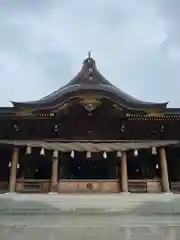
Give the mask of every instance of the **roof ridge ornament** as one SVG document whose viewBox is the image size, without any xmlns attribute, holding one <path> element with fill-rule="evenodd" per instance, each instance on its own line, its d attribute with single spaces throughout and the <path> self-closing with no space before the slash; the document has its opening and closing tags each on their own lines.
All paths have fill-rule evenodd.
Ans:
<svg viewBox="0 0 180 240">
<path fill-rule="evenodd" d="M 91 58 L 91 51 L 89 51 L 88 54 L 88 58 Z"/>
<path fill-rule="evenodd" d="M 86 57 L 83 63 L 85 65 L 89 67 L 92 66 L 95 68 L 95 61 L 92 57 L 92 51 L 89 51 L 88 54 L 87 59 Z"/>
</svg>

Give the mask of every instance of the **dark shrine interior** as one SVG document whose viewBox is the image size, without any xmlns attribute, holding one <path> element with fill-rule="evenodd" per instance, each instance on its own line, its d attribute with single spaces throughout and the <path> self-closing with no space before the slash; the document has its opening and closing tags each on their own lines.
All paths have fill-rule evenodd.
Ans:
<svg viewBox="0 0 180 240">
<path fill-rule="evenodd" d="M 65 153 L 61 153 L 59 157 L 59 163 L 61 163 L 59 169 L 59 179 L 79 179 L 83 180 L 90 179 L 119 179 L 121 171 L 121 158 L 117 157 L 115 152 L 107 153 L 107 158 L 104 158 L 103 153 L 91 153 L 91 157 L 87 159 L 86 153 L 82 152 L 75 152 L 72 159 L 70 151 Z M 20 152 L 20 157 L 17 172 L 17 179 L 22 177 L 29 179 L 51 179 L 52 163 L 52 151 L 46 151 L 44 155 L 40 155 L 40 149 L 37 148 L 33 149 L 33 153 L 30 155 L 26 155 L 23 147 Z M 128 151 L 127 156 L 128 179 L 153 179 L 160 178 L 160 169 L 159 154 L 155 155 L 152 155 L 151 150 L 147 149 L 148 150 L 139 151 L 138 156 L 134 156 L 134 151 Z M 167 158 L 169 173 L 169 179 L 172 181 L 180 181 L 179 171 L 180 165 L 177 160 L 177 157 L 180 153 L 179 149 L 167 149 Z M 0 170 L 0 181 L 9 181 L 9 175 L 11 156 L 11 149 L 6 146 L 2 147 L 1 145 L 0 150 L 0 155 L 1 159 L 3 158 Z"/>
</svg>

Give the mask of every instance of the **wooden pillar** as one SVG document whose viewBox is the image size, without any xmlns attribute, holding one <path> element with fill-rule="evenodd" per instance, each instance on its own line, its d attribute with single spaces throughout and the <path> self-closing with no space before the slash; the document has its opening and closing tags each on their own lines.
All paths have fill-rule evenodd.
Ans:
<svg viewBox="0 0 180 240">
<path fill-rule="evenodd" d="M 124 151 L 122 152 L 121 161 L 121 184 L 122 192 L 128 192 L 128 182 L 127 167 L 127 163 L 126 152 Z"/>
<path fill-rule="evenodd" d="M 53 154 L 52 163 L 52 170 L 51 185 L 51 192 L 57 192 L 58 175 L 58 153 L 56 152 L 57 153 L 53 152 L 56 154 Z"/>
<path fill-rule="evenodd" d="M 15 192 L 16 188 L 16 181 L 17 167 L 18 161 L 19 149 L 16 147 L 13 148 L 12 156 L 11 167 L 10 172 L 9 187 L 9 192 Z"/>
<path fill-rule="evenodd" d="M 162 190 L 165 192 L 170 192 L 169 182 L 168 175 L 168 171 L 166 157 L 166 153 L 164 148 L 160 148 L 160 155 L 161 171 L 161 176 L 162 186 Z"/>
</svg>

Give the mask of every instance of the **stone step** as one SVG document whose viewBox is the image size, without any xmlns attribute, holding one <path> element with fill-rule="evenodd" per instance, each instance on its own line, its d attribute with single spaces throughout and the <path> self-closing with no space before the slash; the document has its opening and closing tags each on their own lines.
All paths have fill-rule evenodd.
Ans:
<svg viewBox="0 0 180 240">
<path fill-rule="evenodd" d="M 149 214 L 180 214 L 180 196 L 171 194 L 159 194 L 153 195 L 149 194 L 129 195 L 98 195 L 100 194 L 94 195 L 78 195 L 45 194 L 5 194 L 0 196 L 0 214 L 36 214 L 41 213 L 48 214 L 57 214 L 66 212 L 85 213 L 89 212 L 94 213 L 119 213 L 142 214 L 140 215 Z"/>
</svg>

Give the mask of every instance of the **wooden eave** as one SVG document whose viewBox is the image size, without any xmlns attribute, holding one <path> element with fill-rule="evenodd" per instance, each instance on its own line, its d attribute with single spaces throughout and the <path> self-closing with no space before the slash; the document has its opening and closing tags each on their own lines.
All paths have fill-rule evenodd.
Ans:
<svg viewBox="0 0 180 240">
<path fill-rule="evenodd" d="M 31 109 L 21 110 L 13 108 L 0 108 L 0 119 L 2 118 L 9 119 L 27 119 L 25 118 L 31 119 L 35 118 L 42 119 L 47 118 L 45 119 L 50 119 L 54 117 L 56 113 L 56 111 L 55 109 L 51 110 L 50 109 L 46 111 L 38 110 L 29 110 Z M 128 120 L 152 120 L 150 121 L 159 120 L 174 121 L 180 120 L 180 112 L 179 114 L 175 113 L 174 114 L 159 112 L 154 112 L 145 114 L 136 113 L 132 113 L 130 112 L 125 114 Z"/>
<path fill-rule="evenodd" d="M 17 140 L 0 140 L 0 144 L 5 144 L 15 146 L 24 147 L 28 146 L 30 147 L 34 147 L 43 148 L 47 150 L 57 150 L 63 152 L 69 152 L 73 151 L 88 152 L 86 151 L 93 152 L 102 152 L 127 151 L 135 149 L 146 149 L 154 147 L 176 146 L 179 145 L 180 141 L 164 140 L 154 140 L 150 141 L 146 140 L 142 141 L 93 141 L 65 141 L 67 142 L 59 141 L 45 141 Z"/>
<path fill-rule="evenodd" d="M 0 108 L 0 119 L 9 119 L 30 118 L 52 118 L 54 116 L 54 112 L 48 111 L 37 111 L 33 110 L 33 111 L 29 109 L 24 110 L 20 110 L 12 107 L 13 108 Z"/>
<path fill-rule="evenodd" d="M 158 111 L 160 110 L 155 110 L 148 112 L 148 110 L 143 110 L 147 113 L 145 114 L 131 113 L 127 113 L 126 116 L 128 119 L 129 120 L 164 120 L 169 121 L 176 120 L 180 120 L 180 108 L 165 108 L 165 109 Z"/>
</svg>

